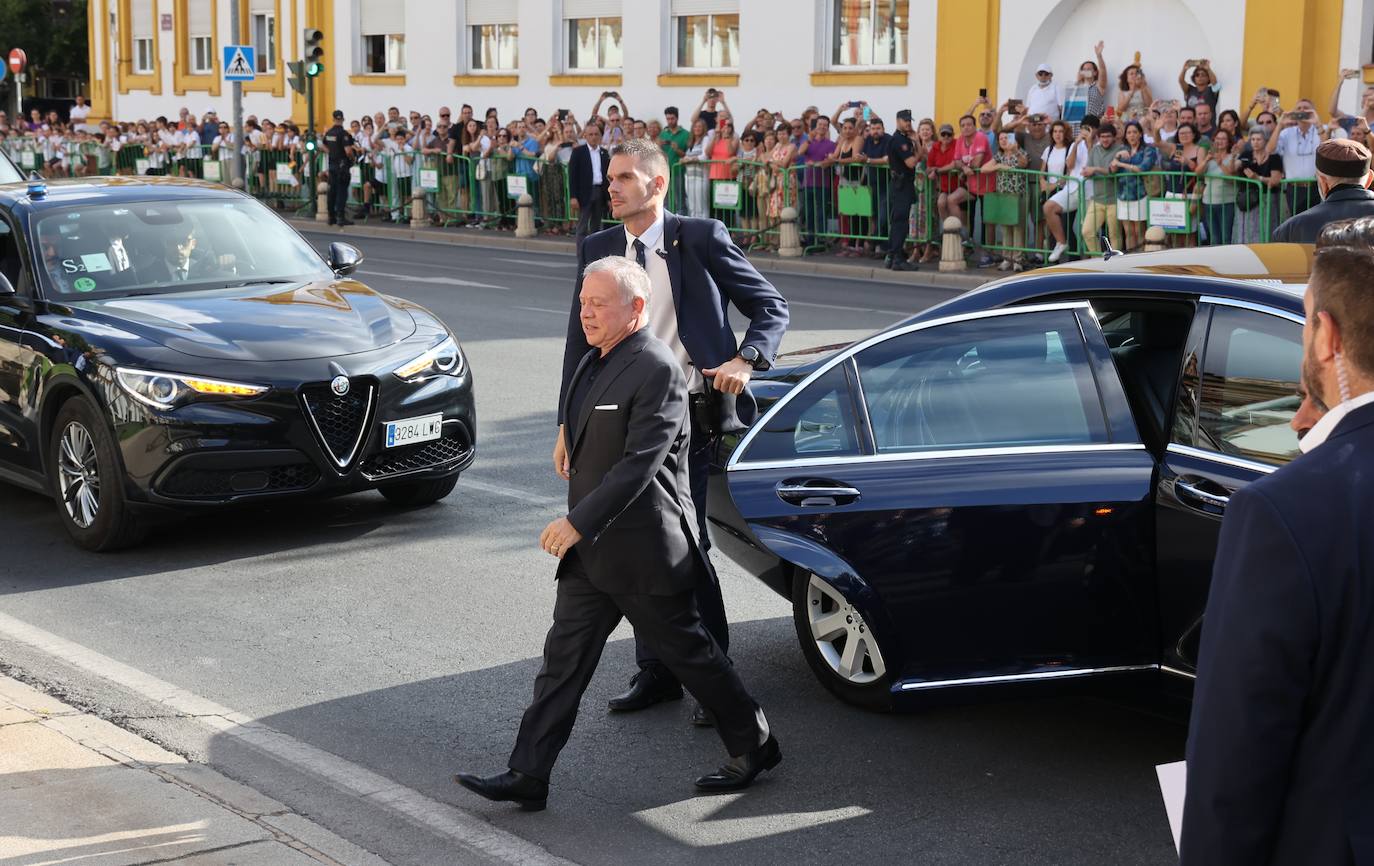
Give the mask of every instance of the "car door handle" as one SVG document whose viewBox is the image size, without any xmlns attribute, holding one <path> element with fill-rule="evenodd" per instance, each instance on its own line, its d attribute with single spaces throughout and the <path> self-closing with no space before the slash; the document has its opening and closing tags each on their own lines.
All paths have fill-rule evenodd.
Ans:
<svg viewBox="0 0 1374 866">
<path fill-rule="evenodd" d="M 780 499 L 791 504 L 810 507 L 829 506 L 852 503 L 860 497 L 861 492 L 853 487 L 824 479 L 813 479 L 806 481 L 785 481 L 777 485 L 776 492 Z"/>
<path fill-rule="evenodd" d="M 1221 509 L 1225 509 L 1229 502 L 1229 495 L 1219 494 L 1202 489 L 1201 484 L 1208 483 L 1200 479 L 1191 479 L 1179 478 L 1174 481 L 1175 490 L 1181 500 L 1190 504 L 1194 502 Z"/>
</svg>

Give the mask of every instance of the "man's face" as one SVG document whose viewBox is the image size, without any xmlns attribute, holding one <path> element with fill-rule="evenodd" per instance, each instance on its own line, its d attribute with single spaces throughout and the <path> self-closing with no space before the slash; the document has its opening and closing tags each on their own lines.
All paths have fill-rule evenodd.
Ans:
<svg viewBox="0 0 1374 866">
<path fill-rule="evenodd" d="M 881 122 L 875 121 L 869 124 L 869 135 L 876 140 L 881 138 L 885 130 L 884 124 Z"/>
<path fill-rule="evenodd" d="M 983 128 L 987 128 L 991 126 L 993 122 L 993 112 L 990 110 L 984 110 L 979 113 L 978 119 L 979 125 Z"/>
<path fill-rule="evenodd" d="M 1198 124 L 1205 129 L 1211 127 L 1214 119 L 1211 107 L 1206 103 L 1200 103 L 1195 109 Z"/>
<path fill-rule="evenodd" d="M 1305 385 L 1299 385 L 1298 396 L 1301 402 L 1299 408 L 1290 422 L 1290 426 L 1297 434 L 1301 440 L 1330 409 L 1326 404 L 1311 393 Z"/>
<path fill-rule="evenodd" d="M 645 123 L 641 121 L 635 121 L 633 128 L 633 135 L 637 138 L 644 138 L 647 134 L 647 128 Z"/>
<path fill-rule="evenodd" d="M 1185 108 L 1180 110 L 1179 115 L 1179 120 L 1180 124 L 1191 123 L 1196 124 L 1197 118 L 1195 110 L 1191 108 Z"/>
<path fill-rule="evenodd" d="M 608 168 L 609 180 L 608 191 L 614 218 L 623 220 L 645 211 L 657 200 L 661 199 L 668 182 L 666 177 L 654 177 L 639 167 L 637 161 L 629 155 L 621 154 L 612 157 Z"/>
<path fill-rule="evenodd" d="M 584 132 L 586 140 L 589 146 L 594 149 L 600 146 L 602 137 L 602 133 L 599 127 L 595 124 L 591 124 L 585 128 Z"/>
<path fill-rule="evenodd" d="M 388 120 L 393 121 L 399 120 L 400 116 L 399 109 L 395 107 L 388 109 L 387 116 Z"/>
<path fill-rule="evenodd" d="M 828 118 L 821 116 L 816 119 L 815 132 L 816 136 L 820 138 L 828 137 L 830 124 Z"/>
<path fill-rule="evenodd" d="M 579 297 L 580 307 L 580 322 L 588 345 L 594 348 L 607 350 L 633 331 L 638 323 L 643 307 L 643 300 L 638 298 L 626 303 L 613 276 L 609 273 L 601 272 L 589 275 L 584 279 Z"/>
<path fill-rule="evenodd" d="M 1098 142 L 1101 147 L 1105 148 L 1109 148 L 1113 146 L 1116 140 L 1116 136 L 1114 130 L 1107 128 L 1099 129 L 1098 136 Z"/>
<path fill-rule="evenodd" d="M 965 117 L 959 123 L 961 134 L 965 137 L 969 137 L 976 131 L 974 122 L 971 118 Z"/>
<path fill-rule="evenodd" d="M 1044 136 L 1046 128 L 1045 120 L 1042 116 L 1037 115 L 1031 118 L 1029 125 L 1029 132 L 1032 137 L 1038 139 Z"/>
<path fill-rule="evenodd" d="M 669 129 L 675 129 L 678 123 L 678 115 L 675 113 L 667 113 L 665 116 L 665 121 Z"/>
<path fill-rule="evenodd" d="M 350 133 L 355 135 L 359 133 L 361 129 L 360 123 L 356 120 L 355 120 L 350 123 Z"/>
</svg>

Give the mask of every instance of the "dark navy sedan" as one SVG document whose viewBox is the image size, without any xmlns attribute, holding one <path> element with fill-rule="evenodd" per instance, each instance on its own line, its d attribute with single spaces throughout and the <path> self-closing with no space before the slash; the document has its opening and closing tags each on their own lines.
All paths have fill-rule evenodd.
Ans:
<svg viewBox="0 0 1374 866">
<path fill-rule="evenodd" d="M 791 602 L 801 650 L 823 685 L 847 702 L 883 710 L 906 698 L 945 696 L 960 690 L 1079 678 L 1150 675 L 1191 682 L 1221 518 L 1232 492 L 1297 456 L 1299 440 L 1289 424 L 1298 408 L 1304 291 L 1311 260 L 1310 246 L 1264 245 L 1143 254 L 1039 271 L 957 297 L 867 339 L 771 372 L 753 384 L 764 414 L 744 435 L 727 440 L 712 479 L 709 509 L 716 546 Z"/>
<path fill-rule="evenodd" d="M 135 543 L 154 519 L 197 509 L 287 497 L 318 497 L 375 489 L 400 506 L 424 505 L 446 496 L 473 458 L 475 426 L 471 371 L 453 333 L 435 315 L 412 303 L 377 293 L 349 276 L 363 257 L 351 245 L 333 244 L 327 261 L 271 211 L 241 193 L 200 182 L 169 179 L 100 178 L 28 184 L 0 180 L 0 479 L 51 495 L 66 530 L 80 546 L 102 551 Z"/>
</svg>

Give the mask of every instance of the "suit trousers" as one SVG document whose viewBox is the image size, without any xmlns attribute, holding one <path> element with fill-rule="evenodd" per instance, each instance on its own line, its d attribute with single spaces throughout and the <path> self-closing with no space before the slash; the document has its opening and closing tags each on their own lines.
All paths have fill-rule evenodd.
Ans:
<svg viewBox="0 0 1374 866">
<path fill-rule="evenodd" d="M 589 203 L 580 203 L 578 221 L 575 232 L 575 237 L 580 239 L 601 230 L 605 211 L 605 192 L 604 187 L 596 187 Z"/>
<path fill-rule="evenodd" d="M 349 190 L 350 173 L 348 165 L 329 169 L 328 174 L 329 179 L 327 200 L 328 214 L 331 219 L 340 220 L 345 219 Z"/>
<path fill-rule="evenodd" d="M 592 585 L 574 551 L 563 564 L 563 572 L 558 581 L 553 625 L 547 634 L 541 670 L 535 681 L 533 701 L 524 713 L 508 767 L 547 782 L 559 754 L 570 736 L 582 696 L 598 664 L 606 641 L 623 615 L 714 718 L 717 732 L 731 756 L 743 755 L 763 745 L 770 734 L 765 716 L 744 686 L 731 663 L 703 627 L 690 591 L 671 595 L 610 595 Z"/>
<path fill-rule="evenodd" d="M 888 211 L 889 229 L 886 253 L 888 258 L 901 258 L 905 256 L 904 250 L 910 227 L 910 210 L 915 202 L 915 192 L 913 182 L 910 176 L 904 176 L 893 180 L 889 198 Z"/>
<path fill-rule="evenodd" d="M 693 594 L 703 624 L 723 653 L 728 656 L 729 648 L 729 630 L 719 580 L 709 559 L 710 544 L 706 516 L 706 504 L 710 465 L 718 439 L 700 433 L 694 426 L 689 447 L 688 467 L 692 498 L 698 522 L 699 543 L 703 558 L 706 562 L 706 570 Z M 664 666 L 650 644 L 640 639 L 636 630 L 636 660 L 641 669 Z"/>
</svg>

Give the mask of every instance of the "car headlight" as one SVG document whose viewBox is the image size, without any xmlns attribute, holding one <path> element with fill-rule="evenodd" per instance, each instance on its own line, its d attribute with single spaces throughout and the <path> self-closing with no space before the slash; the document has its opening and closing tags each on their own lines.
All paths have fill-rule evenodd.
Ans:
<svg viewBox="0 0 1374 866">
<path fill-rule="evenodd" d="M 443 374 L 456 376 L 461 373 L 464 365 L 462 354 L 454 338 L 451 335 L 438 344 L 404 365 L 394 370 L 392 374 L 405 381 L 415 381 Z"/>
<path fill-rule="evenodd" d="M 243 398 L 257 396 L 267 391 L 269 387 L 178 374 L 123 368 L 117 368 L 116 373 L 118 381 L 125 392 L 143 404 L 161 410 L 168 410 L 201 397 Z"/>
</svg>

